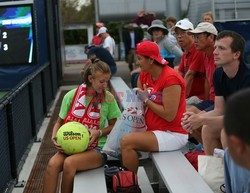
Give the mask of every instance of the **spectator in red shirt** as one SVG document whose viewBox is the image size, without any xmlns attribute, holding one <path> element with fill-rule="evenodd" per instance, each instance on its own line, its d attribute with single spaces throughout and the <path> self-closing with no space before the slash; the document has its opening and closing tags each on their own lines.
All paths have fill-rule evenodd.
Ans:
<svg viewBox="0 0 250 193">
<path fill-rule="evenodd" d="M 213 81 L 213 76 L 215 69 L 214 55 L 213 53 L 214 49 L 215 39 L 217 35 L 217 31 L 213 24 L 206 22 L 202 22 L 193 30 L 191 30 L 187 33 L 191 33 L 194 37 L 194 39 L 195 45 L 197 50 L 203 51 L 205 55 L 204 63 L 206 74 L 206 78 L 205 83 L 206 89 L 205 90 L 210 92 L 205 92 L 205 100 L 188 108 L 187 111 L 192 112 L 196 113 L 194 114 L 202 113 L 210 111 L 214 109 L 214 101 L 215 97 Z M 202 142 L 201 135 L 201 126 L 200 128 L 192 131 L 191 136 L 195 138 L 197 141 Z M 183 124 L 188 118 L 188 116 L 184 116 L 183 119 Z"/>
<path fill-rule="evenodd" d="M 187 19 L 183 19 L 183 20 L 178 21 L 174 27 L 175 34 L 179 45 L 184 50 L 184 54 L 183 55 L 180 63 L 178 69 L 179 74 L 183 76 L 186 83 L 186 91 L 187 105 L 190 105 L 198 103 L 205 99 L 205 95 L 204 97 L 205 91 L 205 71 L 204 62 L 205 56 L 203 51 L 200 51 L 195 48 L 194 42 L 193 35 L 188 33 L 189 30 L 194 30 L 193 24 Z"/>
<path fill-rule="evenodd" d="M 103 40 L 102 37 L 98 36 L 99 35 L 94 35 L 92 40 L 92 44 L 96 46 L 102 45 L 101 44 Z M 98 34 L 100 28 L 105 26 L 104 25 L 103 23 L 98 23 L 100 22 L 96 23 L 96 34 Z"/>
<path fill-rule="evenodd" d="M 138 168 L 138 156 L 137 151 L 151 152 L 170 151 L 180 149 L 185 146 L 188 140 L 187 132 L 182 128 L 181 123 L 182 114 L 186 111 L 185 92 L 185 85 L 184 80 L 175 70 L 168 66 L 168 62 L 160 56 L 159 46 L 155 43 L 150 41 L 144 41 L 136 45 L 137 63 L 141 67 L 141 71 L 138 82 L 138 86 L 139 90 L 137 92 L 140 99 L 144 102 L 146 110 L 145 119 L 147 127 L 147 131 L 141 132 L 133 132 L 124 136 L 121 140 L 121 144 L 122 162 L 123 166 L 132 171 L 137 172 Z"/>
</svg>

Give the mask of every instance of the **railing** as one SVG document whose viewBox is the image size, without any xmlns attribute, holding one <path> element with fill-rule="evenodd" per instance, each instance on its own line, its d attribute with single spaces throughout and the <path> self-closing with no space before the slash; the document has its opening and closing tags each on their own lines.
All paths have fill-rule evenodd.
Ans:
<svg viewBox="0 0 250 193">
<path fill-rule="evenodd" d="M 9 192 L 18 181 L 18 176 L 20 172 L 29 151 L 29 148 L 36 139 L 36 136 L 44 118 L 47 114 L 50 106 L 54 98 L 53 94 L 52 85 L 53 85 L 51 75 L 51 67 L 49 63 L 47 63 L 40 68 L 35 72 L 29 76 L 16 87 L 10 91 L 0 100 L 0 172 L 0 192 Z"/>
<path fill-rule="evenodd" d="M 249 12 L 250 10 L 250 4 L 249 0 L 213 0 L 212 9 L 216 21 L 218 22 L 223 21 L 221 22 L 230 21 L 237 21 L 250 20 Z"/>
</svg>

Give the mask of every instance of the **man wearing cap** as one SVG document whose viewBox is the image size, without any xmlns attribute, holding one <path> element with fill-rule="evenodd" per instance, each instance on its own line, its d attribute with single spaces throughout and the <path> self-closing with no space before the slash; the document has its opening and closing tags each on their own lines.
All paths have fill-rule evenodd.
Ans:
<svg viewBox="0 0 250 193">
<path fill-rule="evenodd" d="M 188 108 L 187 111 L 196 113 L 207 112 L 213 110 L 214 106 L 214 99 L 215 97 L 213 81 L 213 75 L 215 68 L 214 57 L 213 50 L 214 52 L 214 47 L 215 39 L 217 35 L 217 31 L 213 24 L 206 22 L 200 22 L 194 30 L 190 30 L 188 33 L 192 34 L 194 37 L 194 41 L 196 49 L 204 52 L 205 56 L 204 63 L 206 79 L 205 80 L 205 100 Z M 202 142 L 201 135 L 201 127 L 200 129 L 192 130 L 192 132 L 191 136 L 193 137 L 200 142 Z M 182 125 L 187 120 L 188 116 L 184 116 Z"/>
<path fill-rule="evenodd" d="M 115 42 L 113 38 L 111 37 L 109 33 L 107 33 L 107 28 L 105 27 L 101 27 L 99 30 L 98 34 L 97 35 L 101 37 L 103 40 L 103 42 L 102 47 L 108 50 L 112 56 L 114 56 L 115 48 Z"/>
<path fill-rule="evenodd" d="M 195 48 L 194 42 L 193 35 L 188 33 L 189 30 L 194 30 L 193 24 L 186 18 L 177 22 L 173 29 L 175 33 L 178 43 L 180 46 L 184 51 L 181 61 L 178 68 L 178 72 L 183 76 L 186 83 L 186 91 L 187 105 L 191 105 L 200 102 L 205 99 L 205 73 L 204 60 L 205 56 L 203 51 L 200 51 Z"/>
<path fill-rule="evenodd" d="M 166 59 L 169 63 L 169 66 L 173 67 L 178 65 L 181 59 L 183 53 L 181 49 L 174 43 L 169 39 L 168 34 L 169 33 L 167 28 L 164 26 L 162 21 L 160 20 L 154 20 L 152 23 L 152 24 L 148 29 L 149 34 L 152 35 L 153 39 L 153 41 L 157 43 L 158 44 L 160 48 L 161 56 Z"/>
<path fill-rule="evenodd" d="M 202 50 L 205 54 L 204 64 L 206 73 L 206 80 L 205 84 L 209 89 L 209 93 L 205 93 L 205 98 L 208 99 L 201 102 L 201 103 L 197 104 L 187 110 L 197 113 L 204 110 L 209 111 L 213 109 L 214 100 L 215 96 L 214 90 L 213 79 L 213 74 L 215 70 L 216 67 L 214 61 L 214 53 L 213 55 L 215 39 L 218 34 L 218 33 L 214 25 L 210 23 L 206 22 L 202 22 L 193 30 L 191 30 L 188 32 L 195 36 L 194 37 L 195 45 L 197 50 Z"/>
<path fill-rule="evenodd" d="M 224 107 L 227 100 L 229 96 L 238 91 L 245 88 L 250 87 L 250 70 L 243 60 L 243 57 L 245 45 L 245 41 L 241 35 L 235 32 L 226 30 L 219 33 L 214 46 L 215 48 L 213 53 L 214 55 L 214 60 L 217 68 L 216 69 L 213 76 L 213 80 L 215 91 L 215 102 L 214 109 L 209 112 L 196 114 L 192 112 L 188 112 L 184 113 L 185 119 L 183 119 L 183 127 L 190 132 L 191 132 L 202 126 L 202 140 L 204 148 L 205 153 L 209 155 L 213 155 L 214 148 L 224 148 L 227 146 L 223 130 Z"/>
<path fill-rule="evenodd" d="M 92 44 L 96 46 L 99 46 L 102 42 L 102 38 L 100 36 L 96 35 L 94 36 L 93 37 L 91 45 Z M 99 22 L 97 23 L 96 24 L 96 33 L 98 34 L 100 28 L 104 26 L 104 24 Z"/>
<path fill-rule="evenodd" d="M 143 132 L 133 132 L 124 136 L 121 141 L 122 164 L 128 169 L 134 172 L 137 172 L 139 161 L 137 151 L 153 152 L 170 151 L 180 149 L 185 146 L 188 140 L 188 135 L 181 125 L 182 114 L 186 111 L 185 92 L 185 83 L 183 78 L 173 69 L 168 66 L 168 62 L 160 56 L 159 47 L 156 43 L 149 41 L 144 41 L 136 45 L 137 63 L 141 67 L 141 71 L 138 82 L 138 88 L 137 93 L 139 98 L 144 102 L 145 108 L 147 108 L 145 115 L 145 122 L 147 126 L 147 130 Z"/>
</svg>

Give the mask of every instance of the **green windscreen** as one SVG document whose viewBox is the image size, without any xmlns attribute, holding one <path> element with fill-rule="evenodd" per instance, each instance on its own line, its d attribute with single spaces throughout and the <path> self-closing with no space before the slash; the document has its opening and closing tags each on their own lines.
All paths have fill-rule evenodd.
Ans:
<svg viewBox="0 0 250 193">
<path fill-rule="evenodd" d="M 8 93 L 5 91 L 0 91 L 0 99 L 5 95 Z"/>
</svg>

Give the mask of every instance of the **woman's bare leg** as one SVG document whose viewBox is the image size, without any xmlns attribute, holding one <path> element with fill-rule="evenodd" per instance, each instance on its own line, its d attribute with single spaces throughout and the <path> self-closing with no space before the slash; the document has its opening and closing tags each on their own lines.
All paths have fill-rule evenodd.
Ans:
<svg viewBox="0 0 250 193">
<path fill-rule="evenodd" d="M 138 151 L 142 151 L 151 152 L 158 151 L 158 144 L 157 139 L 153 132 L 147 131 L 145 132 L 136 132 L 125 135 L 121 140 L 121 144 L 122 162 L 123 166 L 127 168 L 129 170 L 135 172 L 137 172 L 139 163 L 137 152 Z"/>
</svg>

